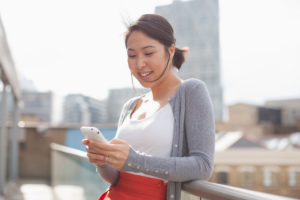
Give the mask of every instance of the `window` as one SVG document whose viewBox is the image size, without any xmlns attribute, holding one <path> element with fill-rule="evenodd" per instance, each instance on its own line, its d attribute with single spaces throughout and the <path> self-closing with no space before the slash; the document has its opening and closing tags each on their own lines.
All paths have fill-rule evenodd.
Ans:
<svg viewBox="0 0 300 200">
<path fill-rule="evenodd" d="M 217 183 L 224 184 L 228 184 L 228 173 L 226 172 L 218 172 L 217 175 Z"/>
<path fill-rule="evenodd" d="M 256 168 L 253 166 L 241 166 L 238 168 L 239 174 L 239 185 L 243 187 L 251 187 L 255 185 L 255 176 Z"/>
<path fill-rule="evenodd" d="M 241 173 L 240 174 L 240 186 L 245 187 L 250 187 L 254 186 L 255 182 L 255 174 L 251 172 L 243 172 Z"/>
<path fill-rule="evenodd" d="M 229 166 L 215 166 L 214 170 L 216 173 L 216 182 L 222 184 L 229 184 L 229 174 L 231 170 Z"/>
<path fill-rule="evenodd" d="M 290 167 L 288 171 L 289 175 L 288 173 L 288 183 L 290 187 L 300 187 L 300 167 Z"/>
<path fill-rule="evenodd" d="M 278 167 L 265 167 L 263 171 L 263 185 L 266 187 L 275 187 L 279 186 L 279 176 L 280 168 Z"/>
</svg>

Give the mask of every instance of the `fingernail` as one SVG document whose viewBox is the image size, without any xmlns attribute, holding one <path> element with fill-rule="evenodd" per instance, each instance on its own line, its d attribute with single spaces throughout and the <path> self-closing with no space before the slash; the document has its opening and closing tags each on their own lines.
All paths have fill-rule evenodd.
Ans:
<svg viewBox="0 0 300 200">
<path fill-rule="evenodd" d="M 99 156 L 99 160 L 100 158 L 101 160 L 105 157 L 103 156 Z"/>
<path fill-rule="evenodd" d="M 89 154 L 87 154 L 87 157 L 89 157 Z"/>
</svg>

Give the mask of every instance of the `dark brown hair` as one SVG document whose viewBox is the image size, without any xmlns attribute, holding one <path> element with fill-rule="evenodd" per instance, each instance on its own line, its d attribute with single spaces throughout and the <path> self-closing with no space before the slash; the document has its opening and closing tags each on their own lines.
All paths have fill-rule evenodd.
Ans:
<svg viewBox="0 0 300 200">
<path fill-rule="evenodd" d="M 159 15 L 155 14 L 146 14 L 141 16 L 138 20 L 132 23 L 127 27 L 127 31 L 125 33 L 125 45 L 127 48 L 127 42 L 130 35 L 133 31 L 141 31 L 147 35 L 148 36 L 158 41 L 164 45 L 167 52 L 165 52 L 169 54 L 168 50 L 167 48 L 176 43 L 176 40 L 174 36 L 174 31 L 170 23 L 163 17 Z M 172 61 L 172 65 L 176 67 L 179 71 L 185 59 L 185 55 L 188 51 L 188 47 L 182 48 L 175 47 L 175 51 L 174 56 Z"/>
</svg>

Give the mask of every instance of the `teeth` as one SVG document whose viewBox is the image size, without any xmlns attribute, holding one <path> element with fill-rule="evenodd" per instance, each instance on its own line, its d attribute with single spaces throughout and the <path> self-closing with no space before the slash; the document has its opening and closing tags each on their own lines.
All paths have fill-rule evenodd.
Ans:
<svg viewBox="0 0 300 200">
<path fill-rule="evenodd" d="M 141 76 L 146 76 L 150 74 L 151 73 L 153 72 L 149 72 L 147 73 L 142 74 L 140 73 Z"/>
</svg>

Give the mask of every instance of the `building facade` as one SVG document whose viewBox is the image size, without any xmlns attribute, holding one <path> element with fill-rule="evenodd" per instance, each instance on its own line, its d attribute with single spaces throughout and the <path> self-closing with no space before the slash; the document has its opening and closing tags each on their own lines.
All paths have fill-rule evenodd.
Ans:
<svg viewBox="0 0 300 200">
<path fill-rule="evenodd" d="M 215 117 L 216 120 L 223 120 L 223 94 L 221 86 L 220 58 L 219 37 L 219 15 L 218 0 L 200 0 L 184 1 L 174 0 L 171 5 L 160 6 L 155 8 L 155 13 L 165 17 L 170 22 L 174 29 L 175 33 L 176 43 L 175 45 L 179 47 L 189 47 L 189 53 L 187 54 L 186 61 L 178 72 L 178 76 L 183 79 L 194 78 L 200 79 L 206 84 L 210 94 L 214 109 Z"/>
<path fill-rule="evenodd" d="M 28 92 L 37 92 L 37 90 L 32 80 L 28 79 L 22 75 L 20 77 L 20 85 L 21 91 Z"/>
<path fill-rule="evenodd" d="M 81 94 L 70 94 L 65 97 L 65 99 L 63 109 L 63 122 L 67 123 L 71 123 L 92 124 L 98 124 L 105 123 L 107 118 L 106 111 L 106 105 L 105 101 L 102 101 L 94 99 L 90 97 L 85 96 Z"/>
<path fill-rule="evenodd" d="M 223 131 L 243 131 L 247 135 L 251 135 L 260 136 L 278 134 L 289 134 L 295 132 L 300 131 L 300 128 L 296 124 L 296 123 L 292 126 L 286 126 L 283 122 L 283 117 L 282 117 L 285 112 L 284 108 L 276 107 L 278 108 L 272 107 L 260 106 L 248 104 L 241 103 L 237 103 L 228 107 L 229 118 L 228 122 L 224 122 L 216 121 L 216 132 Z"/>
<path fill-rule="evenodd" d="M 30 92 L 22 91 L 22 98 L 24 103 L 24 107 L 21 111 L 22 117 L 27 117 L 25 116 L 31 115 L 35 116 L 36 120 L 46 122 L 52 122 L 53 99 L 53 95 L 54 96 L 52 92 Z"/>
<path fill-rule="evenodd" d="M 242 132 L 224 132 L 216 134 L 216 145 L 214 165 L 214 171 L 209 181 L 231 186 L 267 193 L 295 198 L 300 198 L 300 132 L 291 134 L 278 135 L 274 135 L 259 137 L 252 136 L 252 137 L 246 135 Z"/>
<path fill-rule="evenodd" d="M 273 100 L 267 101 L 265 102 L 265 106 L 269 108 L 274 108 L 281 109 L 284 111 L 281 113 L 282 123 L 283 125 L 288 126 L 294 126 L 297 124 L 297 120 L 300 120 L 300 99 L 288 99 L 284 100 Z"/>
</svg>

